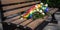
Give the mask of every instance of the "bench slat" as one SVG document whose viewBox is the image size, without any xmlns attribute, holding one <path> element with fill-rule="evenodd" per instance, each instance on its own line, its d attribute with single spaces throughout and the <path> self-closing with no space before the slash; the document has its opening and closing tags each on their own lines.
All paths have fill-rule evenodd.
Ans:
<svg viewBox="0 0 60 30">
<path fill-rule="evenodd" d="M 17 20 L 9 23 L 18 24 L 22 22 L 26 21 L 26 19 L 22 20 L 19 19 Z"/>
<path fill-rule="evenodd" d="M 38 19 L 32 22 L 28 25 L 26 26 L 32 29 L 33 30 L 34 29 L 45 20 L 42 19 Z"/>
<path fill-rule="evenodd" d="M 4 6 L 3 9 L 4 10 L 12 9 L 20 7 L 29 5 L 39 3 L 39 1 L 35 1 L 37 2 L 32 2 L 21 4 L 14 5 L 8 6 Z"/>
<path fill-rule="evenodd" d="M 16 17 L 9 19 L 7 19 L 3 22 L 9 22 L 19 19 L 20 16 L 16 16 Z"/>
<path fill-rule="evenodd" d="M 27 7 L 15 10 L 7 12 L 4 13 L 4 17 L 8 16 L 19 13 L 26 10 L 30 8 L 32 6 L 28 7 Z"/>
<path fill-rule="evenodd" d="M 49 12 L 52 14 L 54 13 L 59 9 L 55 8 Z"/>
<path fill-rule="evenodd" d="M 30 19 L 26 21 L 20 24 L 20 25 L 24 26 L 28 24 L 34 20 Z"/>
<path fill-rule="evenodd" d="M 33 0 L 1 0 L 2 2 L 2 4 L 7 4 L 19 2 L 31 1 Z"/>
</svg>

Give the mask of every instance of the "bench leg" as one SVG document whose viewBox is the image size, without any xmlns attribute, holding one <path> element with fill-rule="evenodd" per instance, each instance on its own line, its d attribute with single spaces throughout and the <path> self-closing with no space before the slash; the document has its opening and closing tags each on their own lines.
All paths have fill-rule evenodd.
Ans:
<svg viewBox="0 0 60 30">
<path fill-rule="evenodd" d="M 51 23 L 53 23 L 57 24 L 58 22 L 55 17 L 55 13 L 54 13 L 50 16 L 52 16 Z"/>
<path fill-rule="evenodd" d="M 50 16 L 52 16 L 52 20 L 56 20 L 55 15 L 55 13 L 54 13 Z"/>
</svg>

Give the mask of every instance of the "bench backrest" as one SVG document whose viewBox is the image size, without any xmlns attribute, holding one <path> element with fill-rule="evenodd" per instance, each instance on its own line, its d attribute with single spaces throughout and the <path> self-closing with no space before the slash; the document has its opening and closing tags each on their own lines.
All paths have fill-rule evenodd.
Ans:
<svg viewBox="0 0 60 30">
<path fill-rule="evenodd" d="M 21 13 L 22 12 L 27 10 L 33 5 L 40 3 L 40 1 L 38 0 L 33 1 L 35 0 L 1 0 L 1 4 L 3 9 L 3 13 L 4 17 L 3 15 L 4 19 L 4 20 L 8 20 L 11 19 L 9 20 L 17 19 L 18 19 Z M 12 19 L 12 18 L 13 18 L 14 19 Z"/>
</svg>

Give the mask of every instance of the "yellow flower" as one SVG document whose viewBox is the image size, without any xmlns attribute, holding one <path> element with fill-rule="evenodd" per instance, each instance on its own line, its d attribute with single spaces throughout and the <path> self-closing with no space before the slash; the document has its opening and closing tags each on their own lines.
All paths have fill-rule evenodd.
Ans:
<svg viewBox="0 0 60 30">
<path fill-rule="evenodd" d="M 40 6 L 42 5 L 38 4 L 38 8 L 42 7 Z"/>
</svg>

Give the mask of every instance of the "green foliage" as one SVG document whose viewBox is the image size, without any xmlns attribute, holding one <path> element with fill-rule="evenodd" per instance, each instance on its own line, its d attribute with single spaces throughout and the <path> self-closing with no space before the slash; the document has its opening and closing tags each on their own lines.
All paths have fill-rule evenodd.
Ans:
<svg viewBox="0 0 60 30">
<path fill-rule="evenodd" d="M 33 17 L 32 17 L 34 20 L 40 18 L 44 18 L 42 17 L 46 16 L 38 12 L 34 12 L 36 13 L 33 13 Z"/>
<path fill-rule="evenodd" d="M 49 7 L 60 7 L 60 0 L 40 0 L 44 3 L 48 3 L 49 5 Z"/>
</svg>

